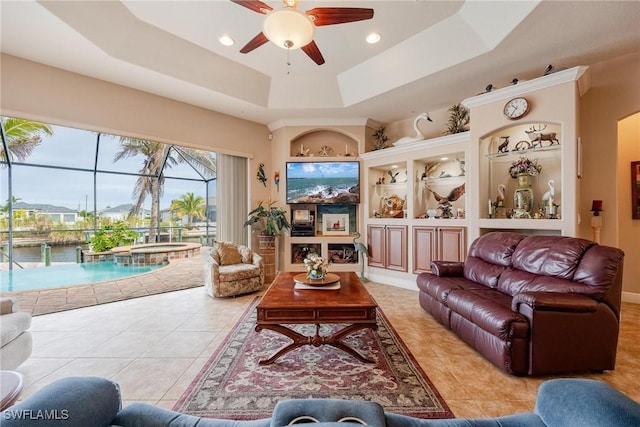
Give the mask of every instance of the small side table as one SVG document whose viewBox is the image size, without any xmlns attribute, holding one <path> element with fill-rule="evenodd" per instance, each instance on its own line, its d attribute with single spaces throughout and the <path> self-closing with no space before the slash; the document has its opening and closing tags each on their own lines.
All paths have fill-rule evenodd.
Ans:
<svg viewBox="0 0 640 427">
<path fill-rule="evenodd" d="M 3 410 L 12 405 L 18 398 L 23 388 L 23 376 L 19 372 L 11 371 L 4 371 L 0 371 L 0 410 Z"/>
</svg>

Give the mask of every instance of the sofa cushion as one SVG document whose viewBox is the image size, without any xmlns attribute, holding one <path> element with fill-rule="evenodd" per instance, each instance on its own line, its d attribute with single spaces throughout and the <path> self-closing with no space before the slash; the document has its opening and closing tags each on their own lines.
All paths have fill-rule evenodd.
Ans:
<svg viewBox="0 0 640 427">
<path fill-rule="evenodd" d="M 217 252 L 219 259 L 219 264 L 223 266 L 225 265 L 240 264 L 242 261 L 242 257 L 239 252 L 237 246 L 229 242 L 217 242 L 215 249 Z"/>
<path fill-rule="evenodd" d="M 438 301 L 446 305 L 447 305 L 447 298 L 450 292 L 454 290 L 486 289 L 486 287 L 462 277 L 440 277 L 425 273 L 419 275 L 417 279 L 417 285 L 419 289 Z"/>
<path fill-rule="evenodd" d="M 574 274 L 581 259 L 587 250 L 596 243 L 586 240 L 577 238 L 561 236 L 528 236 L 520 242 L 513 253 L 511 260 L 513 268 L 539 275 L 552 276 L 564 279 L 573 279 Z"/>
<path fill-rule="evenodd" d="M 230 265 L 219 268 L 219 280 L 225 282 L 237 281 L 260 276 L 260 267 L 252 264 L 243 264 L 242 263 L 238 264 Z"/>
<path fill-rule="evenodd" d="M 617 275 L 622 273 L 621 268 L 624 256 L 624 252 L 616 248 L 594 245 L 586 251 L 572 279 L 588 286 L 588 293 L 585 293 L 601 301 L 612 283 L 614 283 Z"/>
<path fill-rule="evenodd" d="M 506 267 L 499 265 L 493 264 L 477 257 L 469 257 L 466 261 L 464 267 L 464 277 L 471 282 L 475 282 L 489 288 L 496 288 L 501 274 Z"/>
<path fill-rule="evenodd" d="M 500 277 L 497 290 L 513 296 L 523 292 L 548 292 L 571 293 L 583 294 L 591 296 L 597 290 L 590 287 L 574 281 L 551 276 L 542 276 L 527 272 L 513 269 L 506 269 Z"/>
<path fill-rule="evenodd" d="M 242 246 L 238 246 L 238 251 L 241 257 L 242 264 L 243 263 L 252 264 L 253 262 L 253 257 L 254 253 L 251 249 L 246 246 L 240 245 Z"/>
<path fill-rule="evenodd" d="M 469 257 L 474 257 L 479 258 L 489 263 L 509 267 L 512 263 L 511 258 L 517 246 L 526 236 L 520 233 L 502 232 L 493 232 L 484 235 L 474 241 L 469 250 Z"/>
<path fill-rule="evenodd" d="M 0 347 L 4 346 L 15 339 L 30 327 L 31 323 L 31 315 L 26 312 L 19 312 L 15 313 L 3 315 L 0 320 L 1 324 L 0 333 Z"/>
<path fill-rule="evenodd" d="M 486 288 L 461 291 L 451 291 L 448 297 L 448 305 L 451 310 L 486 331 L 506 341 L 510 338 L 524 338 L 528 336 L 529 326 L 526 317 L 513 311 L 511 307 L 511 297 L 496 290 Z"/>
</svg>

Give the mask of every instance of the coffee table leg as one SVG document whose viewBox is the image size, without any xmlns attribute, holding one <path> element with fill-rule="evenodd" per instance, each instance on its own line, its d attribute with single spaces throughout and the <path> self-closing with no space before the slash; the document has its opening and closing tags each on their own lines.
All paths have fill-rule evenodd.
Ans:
<svg viewBox="0 0 640 427">
<path fill-rule="evenodd" d="M 309 339 L 311 338 L 298 333 L 291 329 L 281 325 L 256 325 L 255 329 L 257 333 L 264 329 L 269 329 L 284 335 L 293 340 L 293 342 L 283 347 L 272 356 L 270 358 L 258 361 L 260 365 L 266 365 L 274 363 L 279 358 L 283 355 L 295 349 L 304 345 L 309 344 Z"/>
<path fill-rule="evenodd" d="M 375 363 L 375 360 L 367 358 L 362 355 L 357 351 L 343 342 L 342 339 L 355 332 L 362 329 L 369 328 L 373 330 L 377 330 L 377 324 L 353 324 L 355 325 L 350 325 L 325 338 L 324 339 L 324 343 L 335 347 L 342 350 L 355 357 L 361 361 L 367 363 Z"/>
<path fill-rule="evenodd" d="M 316 324 L 316 332 L 315 336 L 308 337 L 282 325 L 273 325 L 256 325 L 255 329 L 258 333 L 263 329 L 269 329 L 284 335 L 293 340 L 293 342 L 285 346 L 279 350 L 272 356 L 267 359 L 258 361 L 260 365 L 266 365 L 274 363 L 278 358 L 295 349 L 305 345 L 311 345 L 318 347 L 321 345 L 330 345 L 348 353 L 365 363 L 375 363 L 375 360 L 370 359 L 363 356 L 353 348 L 342 342 L 342 339 L 356 331 L 367 328 L 377 330 L 377 324 L 356 324 L 348 326 L 327 337 L 320 336 L 319 331 L 320 324 Z"/>
</svg>

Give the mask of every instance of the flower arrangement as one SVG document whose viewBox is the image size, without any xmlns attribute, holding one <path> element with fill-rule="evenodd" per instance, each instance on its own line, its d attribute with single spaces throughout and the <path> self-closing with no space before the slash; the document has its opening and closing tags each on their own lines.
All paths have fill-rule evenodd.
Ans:
<svg viewBox="0 0 640 427">
<path fill-rule="evenodd" d="M 516 178 L 520 175 L 524 174 L 532 176 L 538 175 L 542 171 L 542 166 L 538 164 L 538 159 L 533 160 L 533 161 L 525 157 L 520 157 L 520 159 L 512 163 L 509 169 L 509 173 L 512 178 Z"/>
<path fill-rule="evenodd" d="M 303 261 L 307 271 L 307 277 L 314 279 L 318 279 L 323 278 L 327 271 L 329 265 L 328 261 L 323 258 L 315 253 L 310 253 Z"/>
</svg>

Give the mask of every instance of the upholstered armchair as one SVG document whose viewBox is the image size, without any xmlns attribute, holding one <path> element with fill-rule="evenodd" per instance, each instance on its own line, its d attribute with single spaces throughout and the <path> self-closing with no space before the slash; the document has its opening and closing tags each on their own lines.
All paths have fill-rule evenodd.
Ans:
<svg viewBox="0 0 640 427">
<path fill-rule="evenodd" d="M 31 355 L 32 349 L 32 337 L 28 329 L 31 325 L 31 315 L 26 312 L 20 312 L 18 302 L 15 298 L 10 297 L 0 298 L 0 369 L 5 370 L 13 370 L 23 363 Z"/>
<path fill-rule="evenodd" d="M 205 289 L 208 295 L 215 297 L 226 297 L 244 294 L 260 290 L 264 283 L 264 270 L 262 257 L 246 246 L 238 245 L 228 242 L 217 242 L 211 247 L 205 248 L 203 254 L 205 269 Z"/>
</svg>

